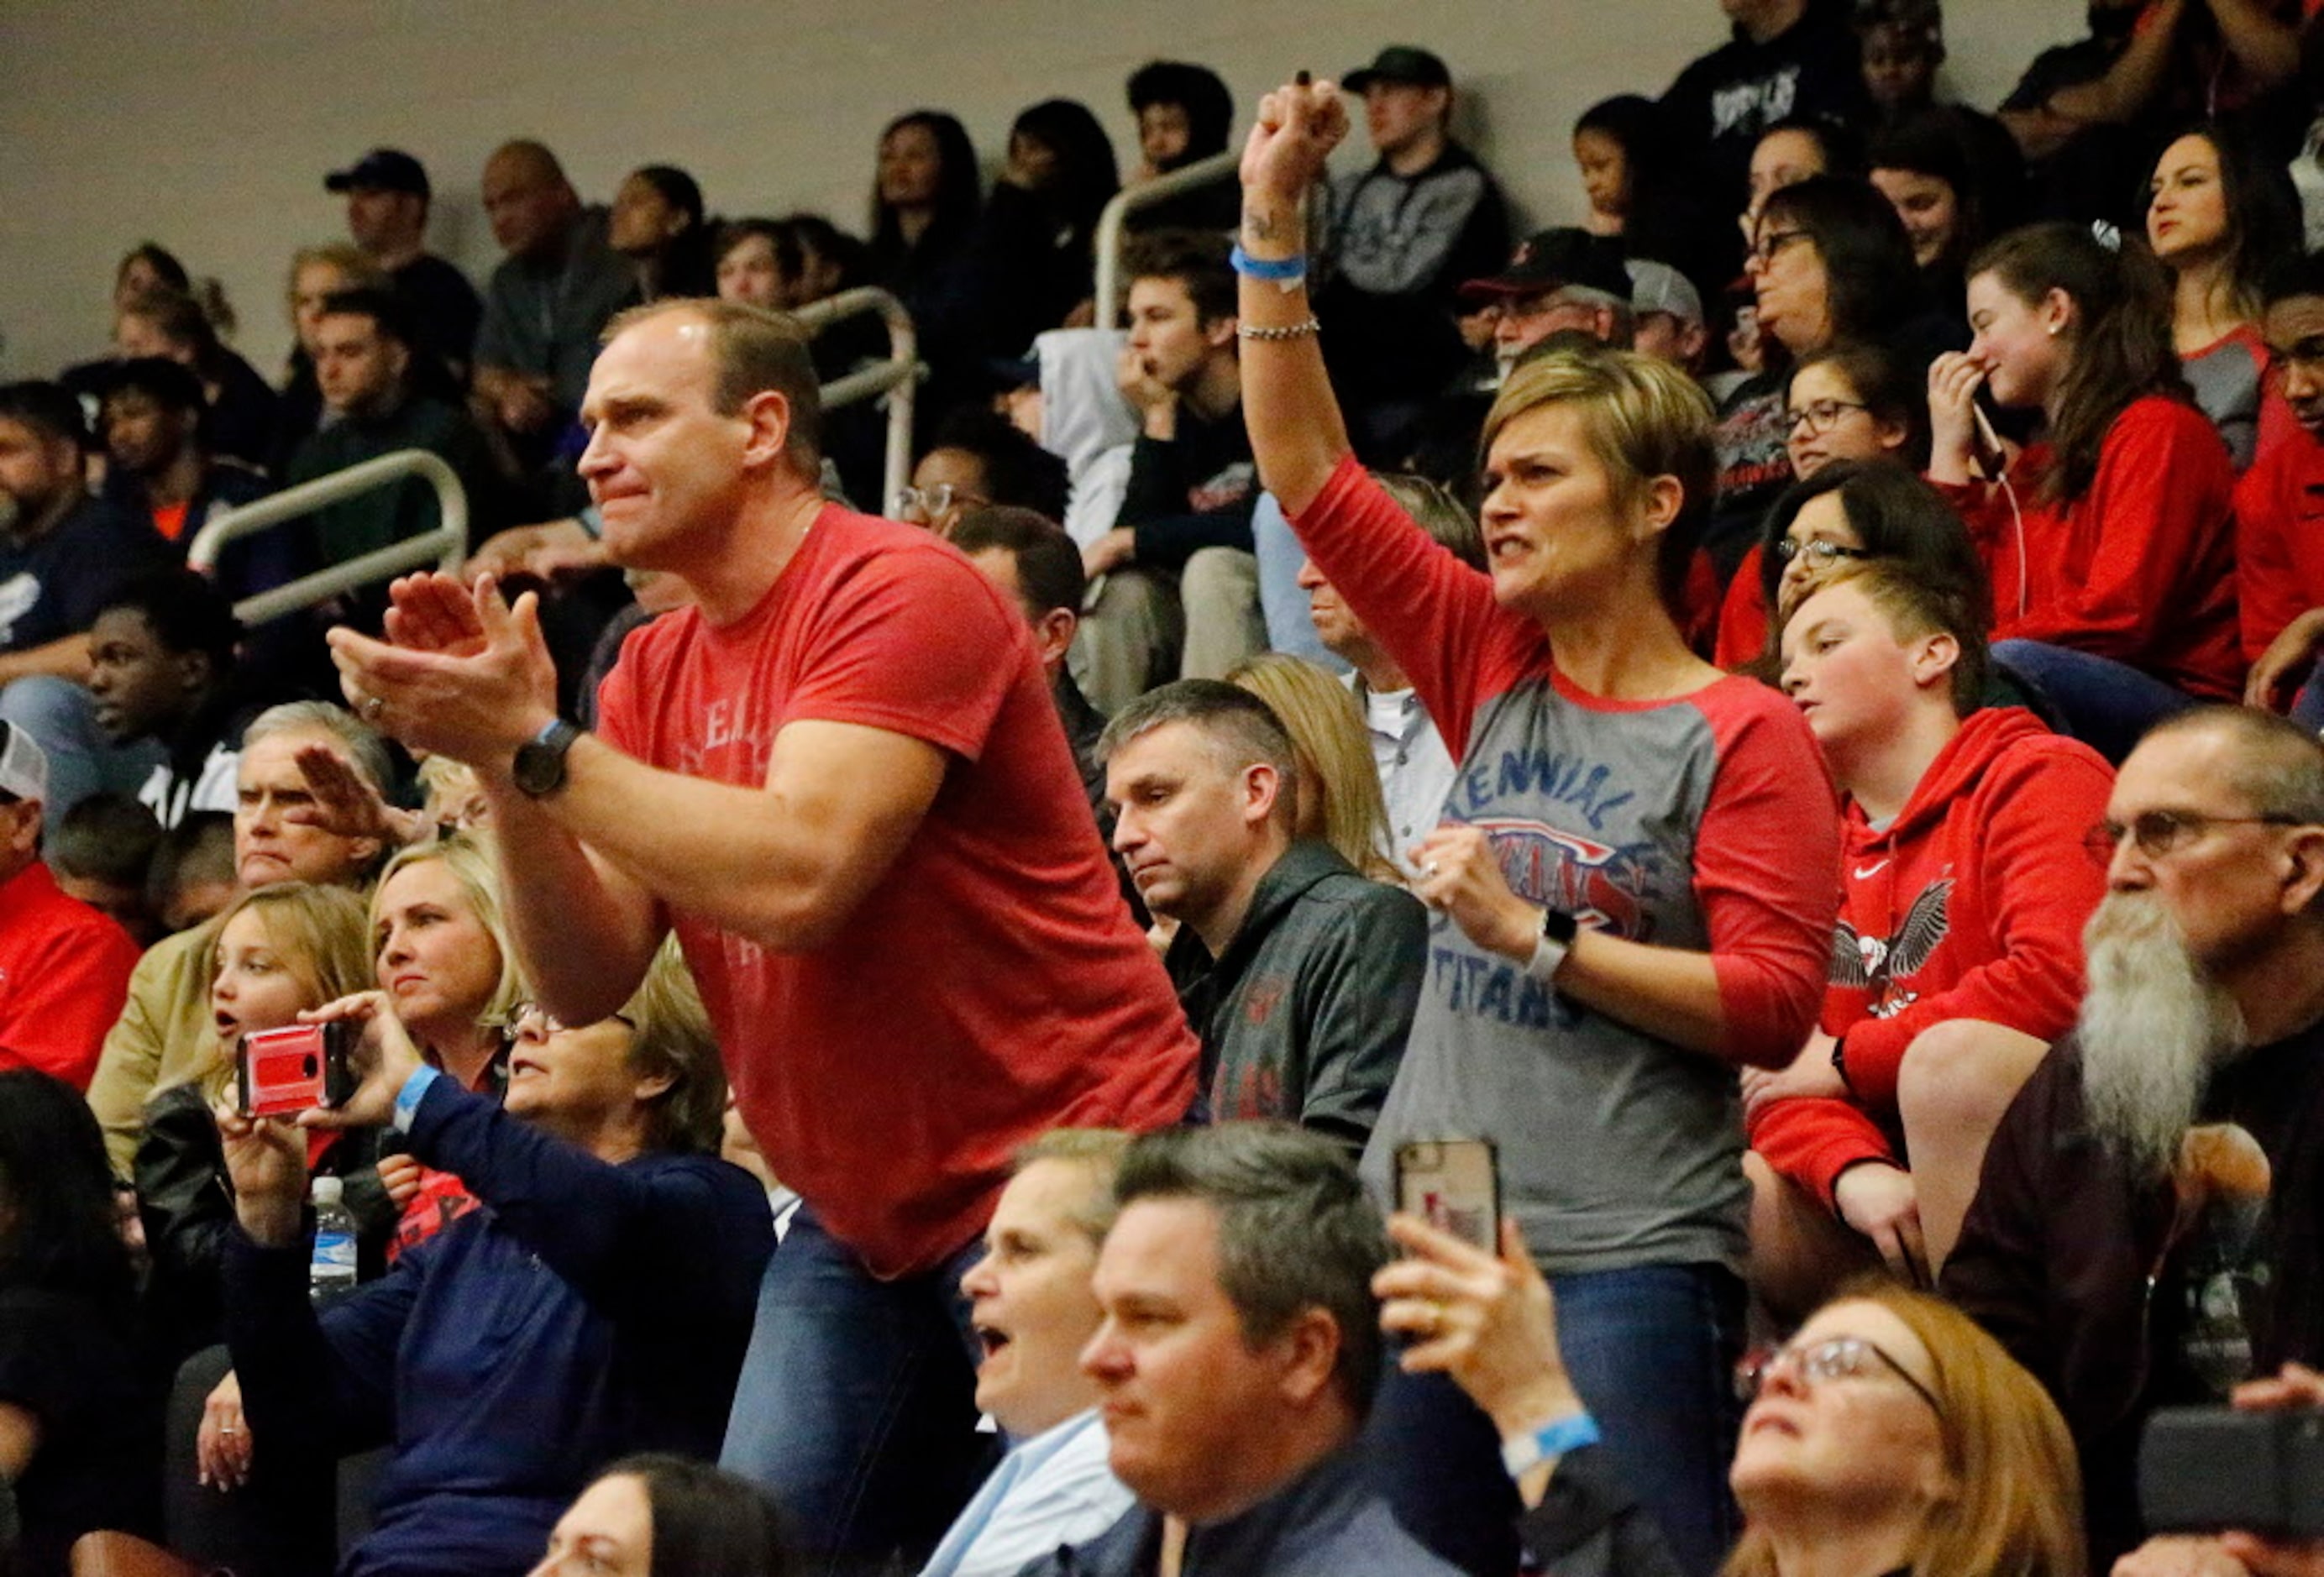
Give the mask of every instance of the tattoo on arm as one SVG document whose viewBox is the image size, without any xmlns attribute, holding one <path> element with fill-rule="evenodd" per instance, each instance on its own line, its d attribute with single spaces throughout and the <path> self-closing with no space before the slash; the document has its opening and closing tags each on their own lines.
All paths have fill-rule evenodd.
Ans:
<svg viewBox="0 0 2324 1577">
<path fill-rule="evenodd" d="M 1270 244 L 1299 248 L 1304 243 L 1305 214 L 1296 207 L 1288 210 L 1246 209 L 1241 223 L 1241 236 L 1246 244 Z"/>
</svg>

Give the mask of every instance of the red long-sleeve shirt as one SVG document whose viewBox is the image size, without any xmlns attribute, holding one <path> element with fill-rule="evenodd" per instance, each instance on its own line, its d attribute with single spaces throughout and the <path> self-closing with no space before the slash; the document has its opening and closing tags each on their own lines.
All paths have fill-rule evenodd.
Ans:
<svg viewBox="0 0 2324 1577">
<path fill-rule="evenodd" d="M 2226 447 L 2207 418 L 2191 404 L 2149 395 L 2129 404 L 2106 435 L 2096 475 L 2080 496 L 2060 504 L 2039 497 L 2039 480 L 2052 457 L 2046 445 L 2029 448 L 2009 472 L 2008 484 L 1943 485 L 1972 531 L 1992 573 L 1997 638 L 2047 641 L 2122 662 L 2200 697 L 2231 700 L 2240 697 L 2245 665 L 2237 631 L 2234 475 Z"/>
</svg>

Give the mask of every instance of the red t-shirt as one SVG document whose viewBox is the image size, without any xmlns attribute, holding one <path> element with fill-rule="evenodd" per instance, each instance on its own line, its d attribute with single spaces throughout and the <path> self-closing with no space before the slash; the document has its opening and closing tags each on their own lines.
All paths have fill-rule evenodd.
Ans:
<svg viewBox="0 0 2324 1577">
<path fill-rule="evenodd" d="M 47 866 L 34 862 L 0 888 L 0 1068 L 33 1067 L 85 1091 L 94 1074 L 104 1039 L 125 1005 L 129 980 L 141 954 L 135 942 L 115 921 L 60 890 Z"/>
<path fill-rule="evenodd" d="M 2301 429 L 2276 447 L 2263 454 L 2241 479 L 2236 495 L 2241 626 L 2245 656 L 2255 662 L 2294 618 L 2324 604 L 2324 444 Z"/>
<path fill-rule="evenodd" d="M 773 1169 L 879 1276 L 897 1276 L 934 1267 L 982 1230 L 1018 1147 L 1059 1125 L 1148 1130 L 1180 1120 L 1193 1101 L 1195 1045 L 1160 964 L 1123 904 L 1023 617 L 960 554 L 925 530 L 826 507 L 759 606 L 723 629 L 687 608 L 633 633 L 600 692 L 604 738 L 653 766 L 733 785 L 763 785 L 780 729 L 796 720 L 855 723 L 930 742 L 952 758 L 934 806 L 895 863 L 827 944 L 776 954 L 681 912 L 670 915 L 717 1030 L 742 1112 Z"/>
</svg>

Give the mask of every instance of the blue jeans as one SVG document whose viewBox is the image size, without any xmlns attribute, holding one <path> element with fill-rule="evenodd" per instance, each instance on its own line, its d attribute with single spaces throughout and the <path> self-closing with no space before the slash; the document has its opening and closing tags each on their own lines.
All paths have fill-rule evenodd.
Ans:
<svg viewBox="0 0 2324 1577">
<path fill-rule="evenodd" d="M 1600 1425 L 1605 1450 L 1624 1484 L 1656 1519 L 1683 1570 L 1707 1577 L 1721 1563 L 1738 1529 L 1727 1483 L 1739 1416 L 1731 1375 L 1742 1351 L 1745 1295 L 1741 1279 L 1720 1266 L 1650 1266 L 1554 1277 L 1560 1347 L 1576 1390 Z M 1499 1460 L 1499 1436 L 1484 1414 L 1443 1375 L 1405 1376 L 1392 1362 L 1368 1429 L 1377 1484 L 1408 1530 L 1444 1558 L 1481 1577 L 1505 1577 L 1515 1566 L 1517 1500 Z"/>
<path fill-rule="evenodd" d="M 983 1253 L 981 1241 L 965 1246 L 937 1269 L 889 1282 L 878 1279 L 803 1206 L 767 1269 L 722 1454 L 722 1465 L 770 1490 L 788 1515 L 817 1572 L 841 1573 L 877 1570 L 900 1550 L 915 1571 L 988 1471 L 997 1449 L 996 1437 L 975 1432 L 975 1346 L 958 1279 Z"/>
<path fill-rule="evenodd" d="M 2313 667 L 2297 692 L 2288 715 L 2292 721 L 2314 732 L 2324 732 L 2324 661 L 2320 661 Z"/>
<path fill-rule="evenodd" d="M 145 740 L 115 746 L 97 725 L 93 696 L 84 685 L 55 676 L 32 675 L 12 681 L 0 689 L 0 718 L 23 730 L 42 745 L 49 764 L 49 788 L 43 809 L 45 827 L 53 829 L 74 805 L 99 790 L 134 795 L 167 753 L 159 742 Z"/>
<path fill-rule="evenodd" d="M 2112 659 L 2066 647 L 2024 640 L 2006 640 L 1992 646 L 1993 659 L 2040 692 L 2050 703 L 2064 732 L 2089 745 L 2118 766 L 2149 727 L 2172 715 L 2199 705 L 2195 698 L 2144 672 Z"/>
<path fill-rule="evenodd" d="M 1335 674 L 1347 672 L 1349 664 L 1324 648 L 1311 623 L 1308 595 L 1297 586 L 1296 578 L 1306 556 L 1272 493 L 1262 493 L 1254 511 L 1253 531 L 1261 609 L 1270 650 L 1299 656 L 1324 666 Z"/>
</svg>

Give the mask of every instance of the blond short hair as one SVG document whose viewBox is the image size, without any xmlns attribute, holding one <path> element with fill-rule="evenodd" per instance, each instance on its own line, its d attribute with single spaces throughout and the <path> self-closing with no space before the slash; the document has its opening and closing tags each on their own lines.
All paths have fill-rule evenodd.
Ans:
<svg viewBox="0 0 2324 1577">
<path fill-rule="evenodd" d="M 647 1143 L 656 1150 L 716 1155 L 721 1146 L 727 1084 L 714 1028 L 675 936 L 666 936 L 641 982 L 619 1015 L 632 1028 L 631 1066 L 644 1075 L 668 1077 L 670 1087 L 649 1103 Z"/>
<path fill-rule="evenodd" d="M 1674 478 L 1683 493 L 1679 514 L 1662 533 L 1658 547 L 1658 579 L 1665 603 L 1675 612 L 1716 487 L 1715 410 L 1708 395 L 1685 372 L 1657 357 L 1592 346 L 1562 348 L 1525 360 L 1508 374 L 1486 419 L 1480 447 L 1488 452 L 1504 429 L 1517 418 L 1548 406 L 1569 405 L 1578 408 L 1592 453 L 1611 475 L 1618 499 L 1632 504 L 1657 477 Z"/>
</svg>

